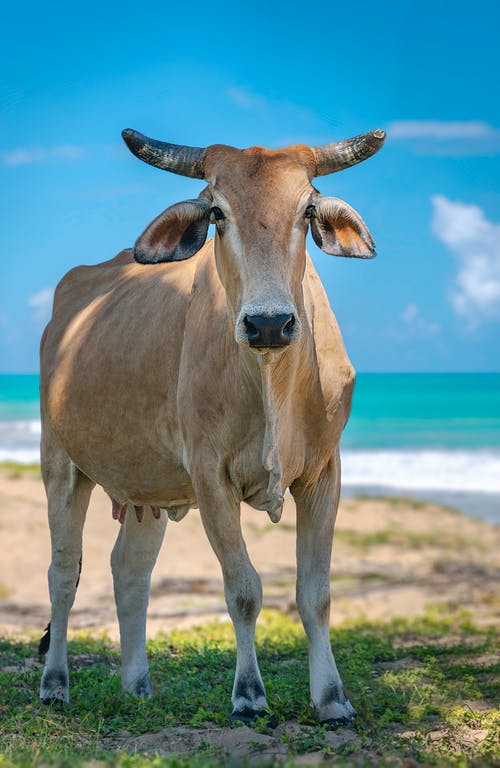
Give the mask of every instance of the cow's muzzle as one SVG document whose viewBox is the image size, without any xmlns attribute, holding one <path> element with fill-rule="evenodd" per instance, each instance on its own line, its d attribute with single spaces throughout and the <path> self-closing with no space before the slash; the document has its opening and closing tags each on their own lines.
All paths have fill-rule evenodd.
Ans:
<svg viewBox="0 0 500 768">
<path fill-rule="evenodd" d="M 250 347 L 264 349 L 278 349 L 289 345 L 292 340 L 295 336 L 296 331 L 295 327 L 296 321 L 294 313 L 288 314 L 278 314 L 269 316 L 263 315 L 245 315 L 243 319 L 247 340 Z"/>
</svg>

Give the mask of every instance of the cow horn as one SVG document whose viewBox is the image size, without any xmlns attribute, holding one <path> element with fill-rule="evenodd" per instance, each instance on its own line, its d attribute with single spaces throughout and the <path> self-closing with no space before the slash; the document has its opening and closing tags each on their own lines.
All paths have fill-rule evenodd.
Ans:
<svg viewBox="0 0 500 768">
<path fill-rule="evenodd" d="M 151 165 L 170 172 L 189 177 L 204 179 L 203 158 L 206 149 L 173 144 L 152 139 L 132 129 L 125 129 L 121 134 L 127 146 L 133 154 L 141 160 Z"/>
<path fill-rule="evenodd" d="M 316 171 L 315 176 L 321 176 L 333 173 L 344 169 L 366 160 L 377 152 L 383 146 L 386 135 L 384 130 L 378 129 L 341 141 L 315 147 L 316 161 Z"/>
</svg>

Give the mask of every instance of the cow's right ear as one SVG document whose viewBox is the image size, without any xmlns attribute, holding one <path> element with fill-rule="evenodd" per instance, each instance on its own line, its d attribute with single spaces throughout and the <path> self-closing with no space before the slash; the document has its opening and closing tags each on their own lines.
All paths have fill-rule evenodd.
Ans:
<svg viewBox="0 0 500 768">
<path fill-rule="evenodd" d="M 202 197 L 197 199 L 184 201 L 168 208 L 155 219 L 138 238 L 134 247 L 134 259 L 141 264 L 154 264 L 163 262 L 180 261 L 191 258 L 203 245 L 206 239 L 210 218 L 210 212 L 211 202 L 206 198 Z"/>
</svg>

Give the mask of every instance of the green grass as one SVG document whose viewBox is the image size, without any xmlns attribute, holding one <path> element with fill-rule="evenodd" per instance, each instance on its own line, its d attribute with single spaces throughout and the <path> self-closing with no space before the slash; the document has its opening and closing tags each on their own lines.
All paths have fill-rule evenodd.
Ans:
<svg viewBox="0 0 500 768">
<path fill-rule="evenodd" d="M 382 502 L 387 505 L 396 509 L 404 508 L 417 510 L 427 508 L 430 506 L 436 506 L 430 501 L 416 499 L 409 496 L 400 495 L 394 496 L 371 494 L 357 494 L 356 496 L 348 497 L 343 501 L 346 506 L 352 506 L 361 501 L 369 501 Z M 447 505 L 439 504 L 440 508 L 460 516 L 463 513 L 453 507 Z"/>
<path fill-rule="evenodd" d="M 431 548 L 447 549 L 453 551 L 459 551 L 471 544 L 469 538 L 449 530 L 445 533 L 423 533 L 411 531 L 393 525 L 374 532 L 363 532 L 350 529 L 337 529 L 335 533 L 335 541 L 346 543 L 349 547 L 365 552 L 375 547 L 387 545 L 404 547 L 405 549 L 416 550 Z"/>
<path fill-rule="evenodd" d="M 270 705 L 280 722 L 293 721 L 301 725 L 298 735 L 281 734 L 289 754 L 287 765 L 292 765 L 297 754 L 319 751 L 325 755 L 325 765 L 409 765 L 408 760 L 425 765 L 500 765 L 499 737 L 500 719 L 494 705 L 500 700 L 500 673 L 494 629 L 476 627 L 467 617 L 442 618 L 438 615 L 412 621 L 394 621 L 386 624 L 352 623 L 332 631 L 332 642 L 344 683 L 359 714 L 354 727 L 359 738 L 344 745 L 333 755 L 326 743 L 326 730 L 318 726 L 308 702 L 307 651 L 302 627 L 280 614 L 267 611 L 257 633 L 258 653 Z M 137 753 L 127 754 L 120 746 L 127 738 L 173 726 L 202 727 L 208 723 L 227 726 L 235 661 L 233 630 L 229 624 L 214 623 L 200 628 L 158 636 L 148 646 L 155 696 L 146 702 L 121 694 L 118 648 L 103 637 L 79 636 L 68 645 L 73 700 L 67 708 L 45 707 L 36 700 L 41 671 L 34 641 L 0 640 L 0 767 L 44 765 L 136 767 L 147 765 L 162 767 L 234 764 L 221 750 L 203 744 L 194 754 L 163 758 Z M 255 727 L 256 733 L 266 729 L 262 722 Z"/>
<path fill-rule="evenodd" d="M 9 478 L 16 479 L 23 477 L 29 477 L 35 479 L 41 479 L 41 469 L 39 463 L 23 464 L 12 461 L 0 462 L 0 471 L 6 473 Z"/>
</svg>

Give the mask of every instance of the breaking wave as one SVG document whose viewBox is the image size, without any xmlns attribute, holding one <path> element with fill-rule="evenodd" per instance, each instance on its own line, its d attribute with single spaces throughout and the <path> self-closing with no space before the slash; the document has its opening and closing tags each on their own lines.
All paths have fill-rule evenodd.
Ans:
<svg viewBox="0 0 500 768">
<path fill-rule="evenodd" d="M 342 462 L 342 481 L 344 486 L 351 486 L 373 488 L 381 487 L 405 490 L 430 490 L 451 492 L 500 493 L 500 451 L 486 450 L 423 450 L 345 450 L 341 452 Z"/>
</svg>

